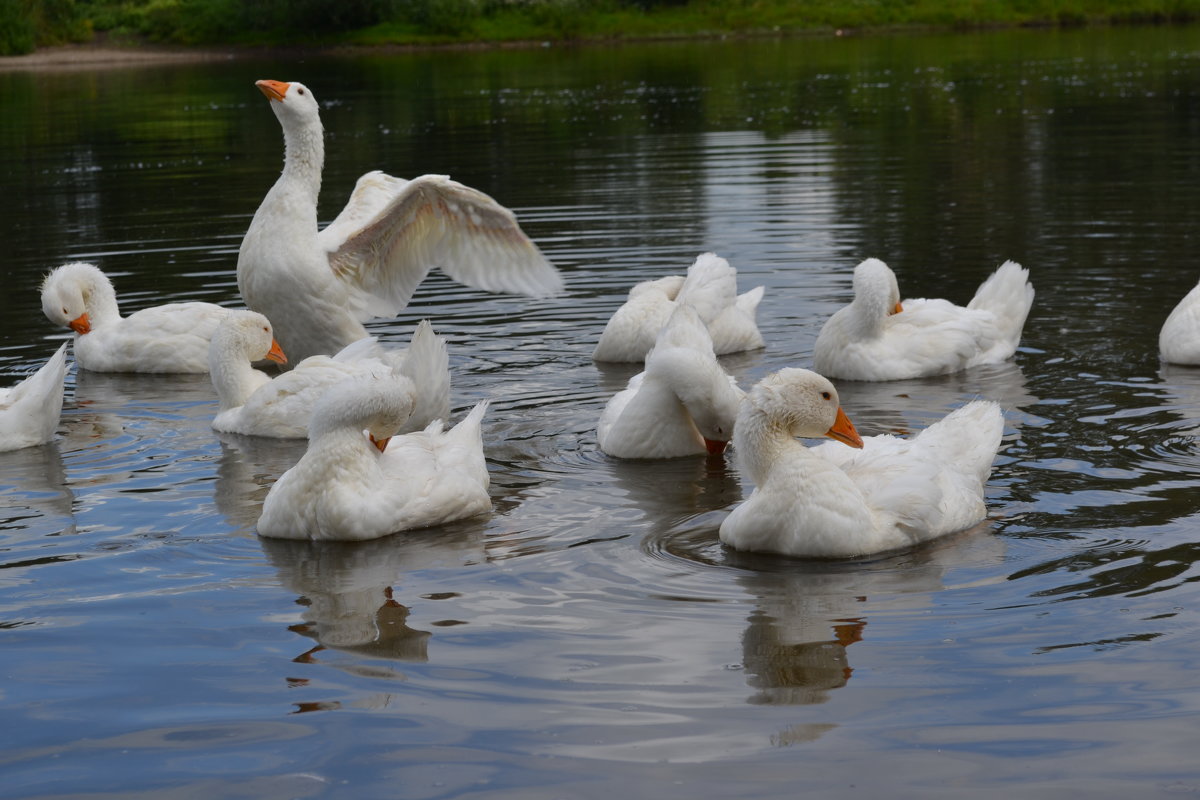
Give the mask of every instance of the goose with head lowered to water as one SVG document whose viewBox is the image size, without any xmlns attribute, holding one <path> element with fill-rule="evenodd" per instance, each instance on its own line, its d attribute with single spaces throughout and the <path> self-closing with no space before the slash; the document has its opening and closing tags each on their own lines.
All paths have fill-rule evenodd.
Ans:
<svg viewBox="0 0 1200 800">
<path fill-rule="evenodd" d="M 645 369 L 630 379 L 625 389 L 611 398 L 601 415 L 597 429 L 598 444 L 604 453 L 618 458 L 637 459 L 669 458 L 722 453 L 733 434 L 735 418 L 743 393 L 732 376 L 724 371 L 713 352 L 712 341 L 702 320 L 693 308 L 685 305 L 676 308 L 667 324 L 658 334 L 655 345 L 646 356 Z"/>
<path fill-rule="evenodd" d="M 25 448 L 46 443 L 53 439 L 60 420 L 63 401 L 64 380 L 67 371 L 66 352 L 67 344 L 63 343 L 52 357 L 36 372 L 28 376 L 12 387 L 0 389 L 0 452 Z"/>
<path fill-rule="evenodd" d="M 72 262 L 53 269 L 43 281 L 41 292 L 43 312 L 50 321 L 74 331 L 74 357 L 80 368 L 97 372 L 162 373 L 204 373 L 208 371 L 208 351 L 211 338 L 230 309 L 206 302 L 179 302 L 147 307 L 123 317 L 120 312 L 114 287 L 109 277 L 92 263 Z"/>
<path fill-rule="evenodd" d="M 267 316 L 287 357 L 295 363 L 313 354 L 331 354 L 367 335 L 363 322 L 373 317 L 393 317 L 405 307 L 430 268 L 437 267 L 456 281 L 489 291 L 519 293 L 536 297 L 552 295 L 562 289 L 561 276 L 519 226 L 513 213 L 485 194 L 442 175 L 424 175 L 408 181 L 375 170 L 360 177 L 345 208 L 326 228 L 318 230 L 317 205 L 324 162 L 323 129 L 315 96 L 303 83 L 260 80 L 255 84 L 267 98 L 285 133 L 284 170 L 257 210 L 240 247 L 237 269 L 238 287 L 247 306 Z"/>
<path fill-rule="evenodd" d="M 269 489 L 257 528 L 259 535 L 274 538 L 362 541 L 413 528 L 428 527 L 484 513 L 490 509 L 489 478 L 483 451 L 481 424 L 489 401 L 480 401 L 464 419 L 447 431 L 441 419 L 418 431 L 395 436 L 413 410 L 412 382 L 403 376 L 363 377 L 333 386 L 324 393 L 311 415 L 309 446 L 304 456 Z"/>
</svg>

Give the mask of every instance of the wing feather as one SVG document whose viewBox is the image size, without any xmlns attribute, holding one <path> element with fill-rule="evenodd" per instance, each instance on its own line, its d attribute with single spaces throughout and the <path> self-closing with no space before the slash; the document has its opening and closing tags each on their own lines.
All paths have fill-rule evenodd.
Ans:
<svg viewBox="0 0 1200 800">
<path fill-rule="evenodd" d="M 345 210 L 318 237 L 326 250 L 331 268 L 349 288 L 355 313 L 363 320 L 372 316 L 394 316 L 408 303 L 418 284 L 436 266 L 460 283 L 493 292 L 513 292 L 541 298 L 562 290 L 562 277 L 521 229 L 513 213 L 485 194 L 440 175 L 426 175 L 407 182 L 378 172 L 361 177 Z"/>
</svg>

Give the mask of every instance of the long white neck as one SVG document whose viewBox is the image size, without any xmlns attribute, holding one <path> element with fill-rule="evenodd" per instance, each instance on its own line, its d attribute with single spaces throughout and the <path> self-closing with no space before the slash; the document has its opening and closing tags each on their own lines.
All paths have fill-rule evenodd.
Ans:
<svg viewBox="0 0 1200 800">
<path fill-rule="evenodd" d="M 870 339 L 879 336 L 890 309 L 887 294 L 871 293 L 866 295 L 856 295 L 848 307 L 848 323 L 852 327 L 855 339 Z"/>
<path fill-rule="evenodd" d="M 773 419 L 754 406 L 753 400 L 748 398 L 741 403 L 734 431 L 734 445 L 740 469 L 757 487 L 763 484 L 773 465 L 787 453 L 803 456 L 811 456 L 807 448 L 793 437 L 785 423 Z"/>
<path fill-rule="evenodd" d="M 115 291 L 110 281 L 101 273 L 97 269 L 94 273 L 90 271 L 82 273 L 79 278 L 90 325 L 94 328 L 98 328 L 118 322 L 121 317 Z"/>
<path fill-rule="evenodd" d="M 285 166 L 281 179 L 294 180 L 298 184 L 310 189 L 314 203 L 319 193 L 324 160 L 323 128 L 318 120 L 289 130 L 285 129 Z"/>
<path fill-rule="evenodd" d="M 320 190 L 324 156 L 323 129 L 319 120 L 309 122 L 299 122 L 284 126 L 285 154 L 284 168 L 280 176 L 261 204 L 255 218 L 269 213 L 274 220 L 286 220 L 315 234 L 317 227 L 317 202 Z"/>
<path fill-rule="evenodd" d="M 220 411 L 225 411 L 242 406 L 254 391 L 269 380 L 268 376 L 253 368 L 247 356 L 230 342 L 223 339 L 219 334 L 210 342 L 209 365 L 212 383 L 218 395 Z"/>
</svg>

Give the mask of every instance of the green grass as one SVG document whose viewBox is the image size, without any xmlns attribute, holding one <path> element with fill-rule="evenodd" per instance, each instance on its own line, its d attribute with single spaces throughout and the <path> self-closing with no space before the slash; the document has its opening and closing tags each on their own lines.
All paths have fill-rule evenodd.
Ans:
<svg viewBox="0 0 1200 800">
<path fill-rule="evenodd" d="M 1026 25 L 1068 25 L 1194 21 L 1200 18 L 1200 0 L 0 0 L 0 53 L 25 52 L 37 45 L 87 38 L 93 30 L 120 37 L 175 44 L 431 45 L 480 42 L 609 40 L 848 30 L 955 29 Z"/>
</svg>

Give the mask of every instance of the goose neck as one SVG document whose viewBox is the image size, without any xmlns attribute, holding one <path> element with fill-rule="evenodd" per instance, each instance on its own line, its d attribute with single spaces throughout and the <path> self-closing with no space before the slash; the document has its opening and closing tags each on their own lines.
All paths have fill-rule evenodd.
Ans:
<svg viewBox="0 0 1200 800">
<path fill-rule="evenodd" d="M 787 454 L 808 455 L 808 450 L 794 438 L 785 424 L 770 417 L 754 407 L 750 401 L 744 401 L 738 416 L 734 431 L 734 443 L 739 465 L 755 485 L 762 485 L 774 464 Z"/>
</svg>

